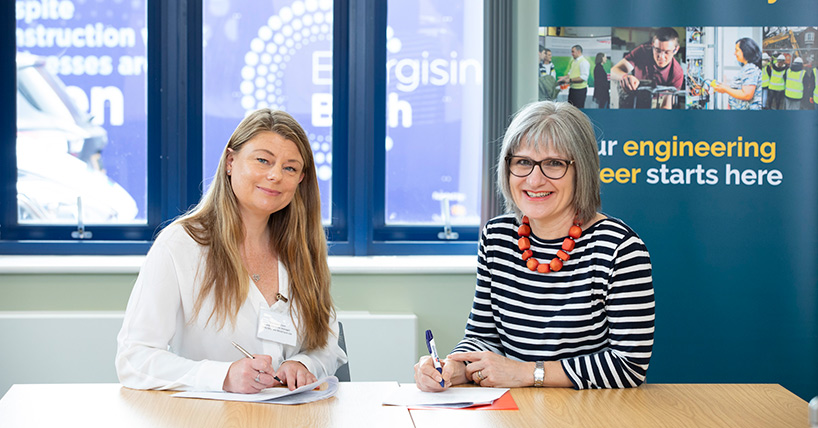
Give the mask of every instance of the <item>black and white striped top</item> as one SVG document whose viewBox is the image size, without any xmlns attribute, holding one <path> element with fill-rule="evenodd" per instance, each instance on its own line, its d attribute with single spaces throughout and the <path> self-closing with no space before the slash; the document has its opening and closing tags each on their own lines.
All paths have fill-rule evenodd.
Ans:
<svg viewBox="0 0 818 428">
<path fill-rule="evenodd" d="M 530 271 L 523 260 L 517 244 L 519 224 L 513 214 L 493 218 L 483 229 L 479 244 L 477 284 L 472 310 L 466 326 L 465 337 L 452 352 L 491 351 L 519 361 L 561 361 L 564 370 L 577 389 L 637 387 L 644 382 L 652 351 L 654 328 L 654 299 L 650 258 L 646 247 L 636 233 L 620 220 L 609 217 L 590 226 L 576 242 L 576 246 L 561 271 L 544 274 Z M 531 248 L 537 261 L 549 262 L 555 256 L 564 239 L 542 240 L 531 234 Z"/>
</svg>

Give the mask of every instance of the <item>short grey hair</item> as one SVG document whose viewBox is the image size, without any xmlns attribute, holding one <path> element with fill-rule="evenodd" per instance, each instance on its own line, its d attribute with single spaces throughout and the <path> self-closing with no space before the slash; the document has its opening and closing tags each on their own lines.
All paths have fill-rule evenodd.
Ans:
<svg viewBox="0 0 818 428">
<path fill-rule="evenodd" d="M 579 221 L 587 223 L 592 220 L 601 206 L 599 172 L 599 158 L 594 130 L 588 117 L 577 108 L 566 102 L 541 101 L 529 104 L 518 111 L 505 133 L 497 164 L 497 185 L 505 201 L 506 211 L 515 214 L 519 219 L 523 214 L 514 202 L 509 183 L 510 173 L 506 157 L 514 155 L 523 145 L 537 149 L 550 148 L 573 161 L 575 166 L 573 204 Z"/>
</svg>

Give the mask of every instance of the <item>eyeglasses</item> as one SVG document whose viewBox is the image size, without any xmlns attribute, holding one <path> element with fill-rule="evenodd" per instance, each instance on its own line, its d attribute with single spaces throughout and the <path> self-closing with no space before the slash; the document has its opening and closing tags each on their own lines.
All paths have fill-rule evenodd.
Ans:
<svg viewBox="0 0 818 428">
<path fill-rule="evenodd" d="M 535 161 L 527 157 L 517 156 L 506 156 L 506 161 L 511 174 L 518 177 L 526 177 L 531 174 L 535 166 L 539 167 L 543 175 L 548 178 L 554 180 L 558 180 L 565 176 L 570 165 L 574 164 L 574 160 L 570 160 L 548 158 L 540 161 Z"/>
<path fill-rule="evenodd" d="M 654 47 L 653 46 L 653 51 L 655 55 L 660 55 L 664 54 L 666 56 L 673 56 L 675 52 L 675 48 L 670 50 L 662 50 L 658 48 Z"/>
</svg>

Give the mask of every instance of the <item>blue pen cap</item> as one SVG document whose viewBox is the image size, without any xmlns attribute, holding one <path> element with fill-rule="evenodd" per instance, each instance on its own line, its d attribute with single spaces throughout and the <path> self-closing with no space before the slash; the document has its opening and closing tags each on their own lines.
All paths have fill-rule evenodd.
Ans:
<svg viewBox="0 0 818 428">
<path fill-rule="evenodd" d="M 430 343 L 433 338 L 433 336 L 431 330 L 426 330 L 426 341 L 428 350 L 430 353 L 432 352 L 431 345 Z"/>
</svg>

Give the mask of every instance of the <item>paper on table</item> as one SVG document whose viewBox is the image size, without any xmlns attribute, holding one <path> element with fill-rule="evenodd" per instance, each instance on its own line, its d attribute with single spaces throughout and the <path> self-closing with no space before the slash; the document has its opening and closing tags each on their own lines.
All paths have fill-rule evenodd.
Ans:
<svg viewBox="0 0 818 428">
<path fill-rule="evenodd" d="M 281 387 L 265 389 L 255 394 L 242 394 L 238 393 L 198 391 L 182 392 L 171 395 L 172 397 L 187 398 L 195 398 L 230 401 L 255 402 L 275 404 L 299 404 L 312 402 L 328 398 L 334 396 L 338 389 L 338 378 L 334 376 L 327 376 L 311 384 L 302 386 L 292 391 Z M 327 383 L 327 388 L 323 390 L 314 390 L 323 383 Z"/>
<path fill-rule="evenodd" d="M 509 388 L 489 388 L 485 387 L 463 388 L 450 388 L 441 392 L 425 392 L 421 391 L 413 384 L 406 384 L 392 391 L 383 401 L 383 405 L 390 405 L 420 407 L 433 407 L 464 408 L 478 405 L 489 404 L 501 397 Z"/>
</svg>

